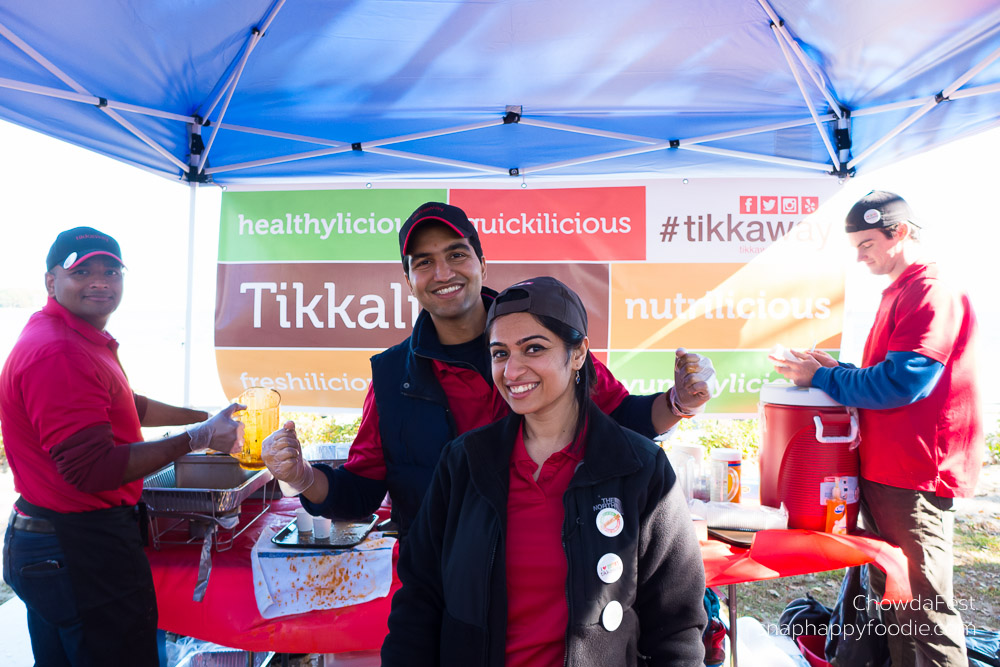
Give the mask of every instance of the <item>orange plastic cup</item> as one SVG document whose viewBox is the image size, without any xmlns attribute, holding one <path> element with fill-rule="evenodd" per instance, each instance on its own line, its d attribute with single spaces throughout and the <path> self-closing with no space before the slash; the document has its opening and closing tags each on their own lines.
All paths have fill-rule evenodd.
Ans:
<svg viewBox="0 0 1000 667">
<path fill-rule="evenodd" d="M 263 440 L 279 428 L 279 413 L 280 395 L 276 390 L 260 387 L 251 387 L 242 393 L 235 401 L 247 406 L 247 410 L 241 410 L 234 413 L 233 417 L 244 424 L 244 441 L 242 451 L 231 454 L 238 460 L 241 467 L 248 470 L 259 470 L 265 467 L 261 456 Z"/>
</svg>

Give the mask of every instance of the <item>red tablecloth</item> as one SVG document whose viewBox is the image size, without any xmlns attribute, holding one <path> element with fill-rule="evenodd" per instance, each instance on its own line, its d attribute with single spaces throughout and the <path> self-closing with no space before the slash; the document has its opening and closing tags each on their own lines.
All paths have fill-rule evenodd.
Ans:
<svg viewBox="0 0 1000 667">
<path fill-rule="evenodd" d="M 884 601 L 908 602 L 912 599 L 907 574 L 907 560 L 899 548 L 876 538 L 853 535 L 838 535 L 806 530 L 766 530 L 757 532 L 749 549 L 735 547 L 713 540 L 701 543 L 707 585 L 715 586 L 826 571 L 872 562 L 886 573 L 887 577 Z"/>
<path fill-rule="evenodd" d="M 159 610 L 159 627 L 164 630 L 246 650 L 291 653 L 332 653 L 378 649 L 386 635 L 391 596 L 400 585 L 394 574 L 390 596 L 363 604 L 267 620 L 260 617 L 255 600 L 250 563 L 252 547 L 266 526 L 285 526 L 292 519 L 300 501 L 294 498 L 276 500 L 269 511 L 235 539 L 230 550 L 212 553 L 212 568 L 203 602 L 193 602 L 192 595 L 196 584 L 201 545 L 162 545 L 159 551 L 150 548 L 146 550 L 152 569 Z M 244 502 L 243 518 L 250 519 L 260 511 L 259 501 Z"/>
<path fill-rule="evenodd" d="M 287 524 L 294 516 L 297 499 L 276 500 L 269 512 L 234 540 L 231 550 L 212 553 L 212 570 L 203 602 L 193 601 L 201 545 L 163 545 L 160 550 L 147 549 L 156 588 L 160 629 L 246 650 L 292 653 L 333 653 L 379 649 L 385 636 L 391 597 L 400 584 L 396 576 L 388 597 L 355 606 L 266 620 L 258 612 L 254 596 L 250 560 L 251 549 L 264 527 Z M 823 571 L 873 562 L 887 573 L 887 600 L 909 601 L 910 597 L 906 574 L 906 561 L 900 550 L 880 540 L 857 536 L 844 536 L 801 530 L 758 532 L 750 549 L 742 549 L 711 540 L 701 544 L 708 585 L 715 586 Z M 244 515 L 250 519 L 261 507 L 250 502 L 244 504 Z"/>
</svg>

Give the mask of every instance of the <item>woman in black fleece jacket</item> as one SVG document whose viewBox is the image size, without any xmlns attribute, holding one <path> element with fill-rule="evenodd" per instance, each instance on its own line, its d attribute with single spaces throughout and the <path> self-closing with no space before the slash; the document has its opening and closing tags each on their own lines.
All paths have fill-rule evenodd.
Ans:
<svg viewBox="0 0 1000 667">
<path fill-rule="evenodd" d="M 494 381 L 514 413 L 500 421 L 459 437 L 445 448 L 430 488 L 399 557 L 398 572 L 403 585 L 393 598 L 388 635 L 382 649 L 382 665 L 528 666 L 547 665 L 663 665 L 693 667 L 703 664 L 704 568 L 684 497 L 664 453 L 649 440 L 617 425 L 597 409 L 588 396 L 593 370 L 590 360 L 586 313 L 577 295 L 557 280 L 545 276 L 514 285 L 499 295 L 487 317 Z"/>
</svg>

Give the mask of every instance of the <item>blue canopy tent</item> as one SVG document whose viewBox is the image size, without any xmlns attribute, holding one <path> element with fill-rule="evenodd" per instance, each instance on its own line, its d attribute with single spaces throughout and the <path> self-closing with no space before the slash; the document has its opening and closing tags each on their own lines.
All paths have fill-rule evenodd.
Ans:
<svg viewBox="0 0 1000 667">
<path fill-rule="evenodd" d="M 38 0 L 0 5 L 0 117 L 174 179 L 222 184 L 231 183 L 433 178 L 635 176 L 850 174 L 854 169 L 874 167 L 996 124 L 1000 115 L 1000 9 L 994 0 L 844 0 L 836 3 L 775 0 L 650 1 L 540 0 L 477 1 L 310 0 L 86 1 Z"/>
<path fill-rule="evenodd" d="M 545 180 L 594 177 L 807 176 L 842 178 L 998 125 L 1000 118 L 1000 8 L 994 0 L 841 0 L 833 3 L 786 0 L 625 0 L 615 3 L 592 0 L 200 0 L 191 3 L 172 0 L 37 0 L 0 5 L 0 118 L 191 185 L 192 205 L 197 185 L 481 179 Z"/>
</svg>

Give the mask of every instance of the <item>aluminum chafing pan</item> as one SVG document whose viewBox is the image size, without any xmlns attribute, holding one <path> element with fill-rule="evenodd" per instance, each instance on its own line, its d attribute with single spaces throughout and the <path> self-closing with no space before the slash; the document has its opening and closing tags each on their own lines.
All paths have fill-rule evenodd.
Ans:
<svg viewBox="0 0 1000 667">
<path fill-rule="evenodd" d="M 226 457 L 220 462 L 217 457 L 207 457 L 203 455 L 188 455 L 144 479 L 142 500 L 152 512 L 159 513 L 197 514 L 218 515 L 237 510 L 242 502 L 273 478 L 267 469 L 252 471 L 240 468 L 234 459 Z M 184 485 L 198 484 L 194 486 L 178 485 L 178 475 Z"/>
<path fill-rule="evenodd" d="M 347 461 L 351 443 L 312 443 L 304 445 L 302 449 L 304 458 L 312 463 L 323 463 L 328 464 L 332 467 L 336 467 Z"/>
</svg>

